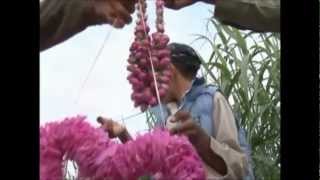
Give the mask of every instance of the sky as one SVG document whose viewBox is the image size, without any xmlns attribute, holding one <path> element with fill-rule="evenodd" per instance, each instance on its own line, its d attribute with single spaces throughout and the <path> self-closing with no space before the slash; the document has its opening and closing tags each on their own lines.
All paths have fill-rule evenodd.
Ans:
<svg viewBox="0 0 320 180">
<path fill-rule="evenodd" d="M 121 29 L 115 29 L 108 25 L 101 25 L 90 27 L 66 41 L 47 50 L 40 53 L 40 125 L 54 121 L 59 121 L 66 117 L 75 116 L 79 114 L 87 116 L 87 121 L 94 126 L 98 126 L 95 119 L 99 116 L 109 117 L 122 123 L 121 117 L 125 117 L 139 112 L 139 109 L 135 109 L 130 97 L 132 91 L 131 87 L 126 78 L 128 74 L 126 69 L 129 52 L 129 48 L 133 40 L 135 22 L 136 18 L 134 13 L 133 23 Z M 178 11 L 165 9 L 164 16 L 166 34 L 170 36 L 170 42 L 176 42 L 188 44 L 195 48 L 203 58 L 208 58 L 211 52 L 210 47 L 199 42 L 191 44 L 196 38 L 195 34 L 206 34 L 206 28 L 207 19 L 212 15 L 209 10 L 213 11 L 215 6 L 202 3 L 198 3 L 182 9 Z M 123 121 L 130 133 L 135 134 L 138 132 L 143 132 L 147 127 L 144 114 Z M 104 48 L 86 82 L 84 87 L 81 89 L 89 70 L 93 63 L 94 58 L 97 54 L 108 32 L 111 34 L 104 45 Z M 153 1 L 148 1 L 148 22 L 151 28 L 151 32 L 154 32 L 155 9 Z"/>
</svg>

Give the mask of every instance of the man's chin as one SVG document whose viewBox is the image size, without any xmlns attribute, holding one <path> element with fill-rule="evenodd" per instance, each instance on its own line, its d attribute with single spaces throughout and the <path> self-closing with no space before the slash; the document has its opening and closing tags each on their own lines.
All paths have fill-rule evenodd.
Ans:
<svg viewBox="0 0 320 180">
<path fill-rule="evenodd" d="M 165 97 L 165 98 L 162 99 L 162 103 L 166 104 L 170 102 L 170 98 Z"/>
<path fill-rule="evenodd" d="M 168 100 L 164 100 L 163 98 L 162 103 L 164 104 L 168 104 L 169 101 Z"/>
</svg>

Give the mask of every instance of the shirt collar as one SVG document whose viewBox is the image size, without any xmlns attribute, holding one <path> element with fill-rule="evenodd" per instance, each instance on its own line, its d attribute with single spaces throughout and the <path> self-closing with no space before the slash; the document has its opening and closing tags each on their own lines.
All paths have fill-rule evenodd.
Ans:
<svg viewBox="0 0 320 180">
<path fill-rule="evenodd" d="M 186 90 L 183 96 L 182 97 L 181 101 L 179 102 L 178 103 L 179 107 L 181 103 L 182 102 L 183 102 L 187 95 L 191 93 L 192 93 L 193 90 L 198 86 L 204 84 L 205 80 L 203 77 L 198 78 L 196 77 L 192 80 L 190 88 Z"/>
</svg>

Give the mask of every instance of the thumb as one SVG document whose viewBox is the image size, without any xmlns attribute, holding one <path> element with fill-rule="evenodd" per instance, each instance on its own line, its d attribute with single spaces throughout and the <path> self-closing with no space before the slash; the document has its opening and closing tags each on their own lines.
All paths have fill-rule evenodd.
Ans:
<svg viewBox="0 0 320 180">
<path fill-rule="evenodd" d="M 112 119 L 108 118 L 105 118 L 100 116 L 97 118 L 97 122 L 101 124 L 102 125 L 106 124 Z"/>
<path fill-rule="evenodd" d="M 172 9 L 173 9 L 177 10 L 182 8 L 186 6 L 188 6 L 194 3 L 194 0 L 165 0 L 165 7 Z"/>
<path fill-rule="evenodd" d="M 98 117 L 97 120 L 98 123 L 102 125 L 101 126 L 105 128 L 105 129 L 109 129 L 113 127 L 113 122 L 111 118 L 108 118 Z"/>
<path fill-rule="evenodd" d="M 175 119 L 178 120 L 184 121 L 188 119 L 190 117 L 190 113 L 185 111 L 180 111 L 175 114 Z"/>
<path fill-rule="evenodd" d="M 100 116 L 97 118 L 97 122 L 102 125 L 104 124 L 104 120 L 103 117 Z"/>
</svg>

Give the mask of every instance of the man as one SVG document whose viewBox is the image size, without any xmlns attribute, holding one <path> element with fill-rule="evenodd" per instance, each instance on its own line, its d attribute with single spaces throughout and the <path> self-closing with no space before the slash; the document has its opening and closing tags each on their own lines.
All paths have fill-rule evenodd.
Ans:
<svg viewBox="0 0 320 180">
<path fill-rule="evenodd" d="M 130 14 L 134 12 L 134 6 L 135 2 L 132 0 L 43 0 L 40 4 L 40 51 L 42 51 L 66 40 L 85 29 L 89 26 L 93 25 L 104 24 L 104 23 L 111 24 L 116 28 L 120 28 L 132 21 Z"/>
<path fill-rule="evenodd" d="M 215 5 L 214 17 L 222 23 L 224 24 L 233 26 L 240 29 L 247 30 L 251 30 L 259 32 L 280 32 L 280 0 L 200 0 L 207 3 Z M 195 3 L 199 1 L 199 0 L 164 0 L 166 1 L 166 7 L 174 9 L 180 9 Z"/>
<path fill-rule="evenodd" d="M 40 4 L 40 52 L 68 39 L 74 35 L 84 30 L 89 26 L 101 24 L 110 24 L 117 28 L 122 28 L 125 24 L 129 24 L 132 20 L 131 15 L 134 11 L 134 5 L 137 0 L 43 0 Z M 172 9 L 180 9 L 198 2 L 203 2 L 211 4 L 215 4 L 214 16 L 223 23 L 229 25 L 242 29 L 248 29 L 261 32 L 280 32 L 280 0 L 165 0 L 165 6 Z"/>
<path fill-rule="evenodd" d="M 250 168 L 250 164 L 248 164 L 248 158 L 243 150 L 240 146 L 236 122 L 231 109 L 227 101 L 217 87 L 210 85 L 205 85 L 204 78 L 197 78 L 196 75 L 201 63 L 199 57 L 191 47 L 183 44 L 172 43 L 168 46 L 171 50 L 171 66 L 173 74 L 169 86 L 169 90 L 166 96 L 162 101 L 162 107 L 163 111 L 161 114 L 159 106 L 154 107 L 150 109 L 154 114 L 157 120 L 157 125 L 164 126 L 169 129 L 172 134 L 181 134 L 186 135 L 194 146 L 204 163 L 206 170 L 208 179 L 231 179 L 236 180 L 245 179 L 250 179 L 248 172 Z M 120 125 L 111 119 L 99 117 L 98 121 L 107 132 L 113 137 L 119 137 L 122 142 L 125 142 L 131 138 L 126 128 Z"/>
</svg>

